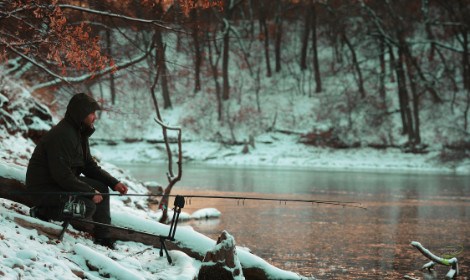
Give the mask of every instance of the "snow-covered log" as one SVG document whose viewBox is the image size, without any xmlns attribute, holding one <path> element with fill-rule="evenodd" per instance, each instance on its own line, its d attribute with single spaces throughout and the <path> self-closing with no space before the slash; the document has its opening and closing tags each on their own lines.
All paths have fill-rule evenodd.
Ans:
<svg viewBox="0 0 470 280">
<path fill-rule="evenodd" d="M 270 264 L 261 258 L 244 249 L 237 247 L 236 251 L 242 267 L 244 278 L 249 279 L 301 279 L 301 277 L 295 273 L 282 270 Z M 175 241 L 167 244 L 168 250 L 181 250 L 191 257 L 202 261 L 208 251 L 213 249 L 216 244 L 216 241 L 200 233 L 195 231 L 190 227 L 179 226 L 176 232 Z M 123 227 L 132 228 L 141 231 L 152 233 L 158 235 L 167 235 L 169 231 L 169 226 L 161 223 L 138 217 L 129 213 L 118 213 L 113 210 L 112 215 L 113 224 Z M 150 240 L 154 244 L 159 240 Z M 119 233 L 122 238 L 126 238 L 126 236 Z M 115 235 L 116 239 L 119 236 Z M 145 244 L 149 243 L 141 242 Z"/>
</svg>

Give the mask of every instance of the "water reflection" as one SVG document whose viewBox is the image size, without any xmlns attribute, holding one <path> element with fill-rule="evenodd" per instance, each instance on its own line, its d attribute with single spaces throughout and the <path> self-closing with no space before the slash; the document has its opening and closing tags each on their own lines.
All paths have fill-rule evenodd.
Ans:
<svg viewBox="0 0 470 280">
<path fill-rule="evenodd" d="M 238 245 L 249 247 L 253 252 L 279 267 L 306 275 L 329 279 L 401 279 L 405 275 L 422 278 L 422 272 L 417 270 L 428 260 L 409 245 L 411 241 L 420 241 L 423 245 L 436 252 L 444 253 L 443 248 L 449 245 L 461 244 L 465 251 L 458 257 L 463 261 L 459 264 L 463 275 L 468 275 L 470 269 L 465 260 L 470 259 L 470 192 L 469 177 L 433 174 L 404 174 L 336 172 L 300 170 L 233 168 L 186 165 L 183 179 L 176 187 L 179 194 L 253 195 L 253 192 L 278 196 L 308 199 L 353 201 L 362 202 L 369 210 L 289 203 L 285 205 L 274 202 L 261 202 L 247 201 L 244 206 L 237 205 L 237 201 L 192 199 L 192 203 L 185 206 L 185 211 L 190 213 L 203 207 L 215 207 L 223 213 L 220 220 L 192 221 L 191 226 L 215 240 L 223 229 L 235 236 Z M 161 166 L 162 175 L 155 174 L 155 166 L 142 165 L 122 166 L 142 180 L 159 180 L 163 182 L 165 166 Z M 437 275 L 442 279 L 447 270 L 443 267 L 437 267 Z"/>
</svg>

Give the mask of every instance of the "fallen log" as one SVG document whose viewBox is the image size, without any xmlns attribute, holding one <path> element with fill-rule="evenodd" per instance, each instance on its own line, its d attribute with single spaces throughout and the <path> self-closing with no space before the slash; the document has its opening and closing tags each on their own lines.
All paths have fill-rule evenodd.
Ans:
<svg viewBox="0 0 470 280">
<path fill-rule="evenodd" d="M 51 239 L 55 239 L 59 235 L 62 230 L 62 227 L 57 225 L 39 220 L 31 217 L 18 214 L 13 215 L 13 220 L 19 225 L 25 228 L 32 229 L 36 229 L 39 233 L 48 237 Z"/>
<path fill-rule="evenodd" d="M 33 206 L 33 201 L 31 197 L 26 194 L 26 189 L 23 181 L 15 178 L 6 178 L 0 176 L 0 197 L 20 203 L 29 207 Z"/>
</svg>

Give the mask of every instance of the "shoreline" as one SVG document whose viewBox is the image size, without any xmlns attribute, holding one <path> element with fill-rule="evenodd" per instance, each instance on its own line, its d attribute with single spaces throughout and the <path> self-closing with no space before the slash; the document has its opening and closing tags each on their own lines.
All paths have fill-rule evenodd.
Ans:
<svg viewBox="0 0 470 280">
<path fill-rule="evenodd" d="M 470 175 L 470 159 L 445 163 L 439 162 L 439 151 L 431 151 L 425 154 L 415 154 L 405 153 L 395 147 L 381 150 L 369 148 L 342 149 L 338 150 L 308 146 L 290 142 L 282 142 L 275 144 L 256 143 L 256 148 L 250 148 L 249 153 L 242 153 L 242 146 L 223 146 L 218 143 L 201 141 L 187 143 L 183 147 L 183 164 L 194 164 L 225 168 L 250 168 L 338 172 L 394 173 L 404 174 L 434 174 L 464 176 Z M 158 145 L 142 142 L 128 143 L 122 142 L 115 145 L 92 144 L 93 153 L 103 160 L 111 163 L 134 164 L 147 164 L 152 163 L 163 164 L 167 162 L 166 150 Z M 172 144 L 173 162 L 176 169 L 176 150 Z"/>
</svg>

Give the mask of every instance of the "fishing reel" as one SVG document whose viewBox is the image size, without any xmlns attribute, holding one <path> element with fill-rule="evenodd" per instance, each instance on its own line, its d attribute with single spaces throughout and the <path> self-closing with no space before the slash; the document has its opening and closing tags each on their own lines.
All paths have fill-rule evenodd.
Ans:
<svg viewBox="0 0 470 280">
<path fill-rule="evenodd" d="M 80 200 L 76 201 L 74 196 L 69 196 L 69 201 L 65 202 L 64 207 L 62 213 L 64 218 L 76 218 L 83 219 L 85 216 L 86 210 L 86 206 L 84 202 Z"/>
</svg>

